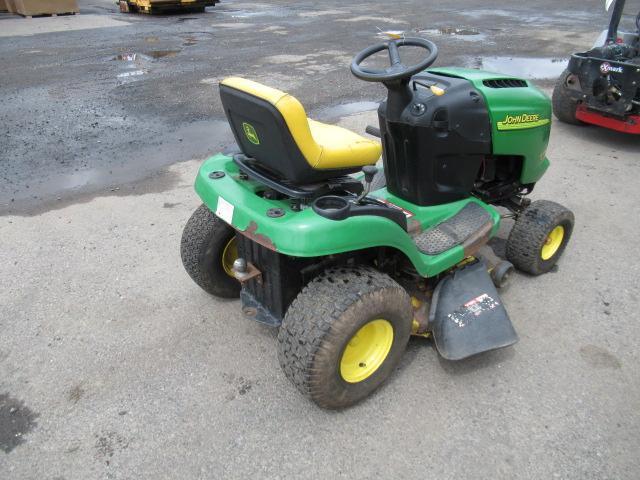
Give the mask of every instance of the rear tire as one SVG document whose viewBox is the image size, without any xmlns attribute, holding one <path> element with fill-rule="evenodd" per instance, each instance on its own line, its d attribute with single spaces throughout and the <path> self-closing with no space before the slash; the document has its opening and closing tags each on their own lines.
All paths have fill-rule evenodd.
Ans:
<svg viewBox="0 0 640 480">
<path fill-rule="evenodd" d="M 553 111 L 556 117 L 561 121 L 569 124 L 578 125 L 583 125 L 585 124 L 576 118 L 577 102 L 570 96 L 569 92 L 570 88 L 568 86 L 572 80 L 573 75 L 567 69 L 561 75 L 558 80 L 553 91 L 552 100 Z"/>
<path fill-rule="evenodd" d="M 574 225 L 574 215 L 570 210 L 555 202 L 543 200 L 539 200 L 534 202 L 520 214 L 511 231 L 506 244 L 506 257 L 518 269 L 533 275 L 538 275 L 548 272 L 554 266 L 566 247 L 572 233 Z"/>
<path fill-rule="evenodd" d="M 412 312 L 410 297 L 402 287 L 388 276 L 372 268 L 360 266 L 329 269 L 314 279 L 301 291 L 287 311 L 278 335 L 280 365 L 287 376 L 299 391 L 323 408 L 337 409 L 350 406 L 365 398 L 381 385 L 397 366 L 405 349 L 411 332 Z"/>
<path fill-rule="evenodd" d="M 218 297 L 227 298 L 238 298 L 240 291 L 240 284 L 230 273 L 230 268 L 237 255 L 237 249 L 234 256 L 235 240 L 235 230 L 209 210 L 203 203 L 191 216 L 184 228 L 181 241 L 181 256 L 184 267 L 192 279 L 205 291 Z"/>
</svg>

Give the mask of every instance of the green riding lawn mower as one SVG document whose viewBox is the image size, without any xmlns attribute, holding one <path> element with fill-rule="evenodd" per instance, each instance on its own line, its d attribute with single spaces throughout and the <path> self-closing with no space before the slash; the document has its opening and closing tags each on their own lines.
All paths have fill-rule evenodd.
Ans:
<svg viewBox="0 0 640 480">
<path fill-rule="evenodd" d="M 389 94 L 378 108 L 379 128 L 367 127 L 367 132 L 381 140 L 363 137 L 345 129 L 311 120 L 294 96 L 246 79 L 228 78 L 220 83 L 221 102 L 240 150 L 213 156 L 202 164 L 194 186 L 203 203 L 193 214 L 184 228 L 180 253 L 187 272 L 200 287 L 216 297 L 240 298 L 244 314 L 278 329 L 278 358 L 286 375 L 300 391 L 324 408 L 344 408 L 366 397 L 386 380 L 398 365 L 411 334 L 432 337 L 438 352 L 447 360 L 457 360 L 515 343 L 518 338 L 497 291 L 515 268 L 534 276 L 550 271 L 566 247 L 575 224 L 572 212 L 555 202 L 527 198 L 550 164 L 545 155 L 550 131 L 550 99 L 526 80 L 471 69 L 429 67 L 437 58 L 437 48 L 430 40 L 406 37 L 374 45 L 355 55 L 350 71 L 361 80 L 383 83 Z M 516 220 L 506 244 L 506 260 L 499 258 L 488 244 L 505 216 Z M 421 60 L 410 67 L 403 64 L 400 53 L 409 47 L 422 50 Z M 388 52 L 389 67 L 368 67 L 367 59 Z M 379 171 L 375 165 L 382 153 L 384 169 Z"/>
</svg>

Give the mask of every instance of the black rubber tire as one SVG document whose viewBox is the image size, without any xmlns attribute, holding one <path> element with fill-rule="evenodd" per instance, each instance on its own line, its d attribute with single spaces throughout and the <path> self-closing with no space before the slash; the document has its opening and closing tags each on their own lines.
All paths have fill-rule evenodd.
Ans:
<svg viewBox="0 0 640 480">
<path fill-rule="evenodd" d="M 383 383 L 398 365 L 409 339 L 413 317 L 410 297 L 400 285 L 388 276 L 370 267 L 359 266 L 329 269 L 314 279 L 301 291 L 287 311 L 278 335 L 279 361 L 284 373 L 301 392 L 323 408 L 336 409 L 348 407 L 364 399 Z M 390 322 L 394 331 L 393 343 L 385 360 L 371 376 L 357 383 L 347 383 L 340 374 L 340 362 L 344 349 L 349 341 L 362 326 L 370 321 L 382 317 Z"/>
<path fill-rule="evenodd" d="M 240 284 L 236 279 L 229 276 L 224 269 L 221 261 L 224 248 L 235 235 L 235 230 L 209 210 L 207 206 L 203 204 L 193 212 L 184 228 L 181 241 L 181 254 L 182 262 L 188 274 L 203 290 L 215 296 L 225 298 L 239 298 Z"/>
<path fill-rule="evenodd" d="M 554 88 L 552 96 L 552 101 L 553 111 L 556 117 L 562 122 L 575 125 L 584 125 L 584 123 L 577 119 L 576 116 L 577 103 L 568 93 L 569 89 L 566 84 L 570 79 L 571 73 L 566 69 L 559 78 Z"/>
<path fill-rule="evenodd" d="M 502 261 L 492 269 L 490 275 L 494 284 L 498 288 L 502 288 L 506 286 L 514 270 L 514 266 L 511 262 L 507 261 Z"/>
<path fill-rule="evenodd" d="M 517 269 L 533 275 L 538 275 L 548 272 L 554 266 L 566 247 L 572 233 L 574 225 L 574 215 L 570 210 L 555 202 L 544 200 L 539 200 L 534 202 L 520 214 L 511 231 L 506 244 L 506 257 Z M 541 257 L 541 250 L 550 232 L 558 225 L 564 226 L 564 235 L 561 245 L 553 256 L 546 260 Z"/>
</svg>

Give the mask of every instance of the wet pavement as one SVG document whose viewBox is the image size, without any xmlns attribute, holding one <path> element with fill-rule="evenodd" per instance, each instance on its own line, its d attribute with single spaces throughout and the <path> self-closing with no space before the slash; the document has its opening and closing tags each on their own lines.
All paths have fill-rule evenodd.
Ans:
<svg viewBox="0 0 640 480">
<path fill-rule="evenodd" d="M 519 77 L 536 80 L 540 79 L 553 80 L 557 79 L 566 67 L 569 57 L 561 58 L 516 57 L 515 56 L 503 57 L 484 56 L 475 58 L 469 62 L 468 67 L 494 72 L 499 72 L 505 75 Z"/>
<path fill-rule="evenodd" d="M 550 86 L 570 51 L 590 45 L 606 15 L 596 2 L 568 1 L 558 8 L 557 2 L 517 2 L 508 9 L 497 9 L 481 0 L 466 0 L 428 7 L 416 0 L 397 5 L 389 3 L 328 3 L 279 1 L 261 3 L 239 0 L 226 0 L 202 14 L 183 14 L 152 17 L 120 14 L 111 0 L 81 0 L 81 16 L 32 19 L 34 35 L 29 35 L 21 18 L 0 13 L 0 62 L 3 66 L 0 85 L 3 148 L 0 152 L 0 214 L 37 212 L 91 192 L 104 195 L 123 183 L 138 181 L 173 163 L 203 157 L 226 147 L 234 141 L 224 121 L 217 93 L 217 81 L 229 75 L 241 75 L 284 89 L 298 96 L 311 115 L 326 119 L 373 108 L 385 93 L 381 86 L 358 81 L 348 71 L 349 60 L 357 51 L 379 40 L 381 30 L 428 37 L 437 43 L 441 52 L 437 65 L 479 66 L 513 75 L 520 73 Z"/>
</svg>

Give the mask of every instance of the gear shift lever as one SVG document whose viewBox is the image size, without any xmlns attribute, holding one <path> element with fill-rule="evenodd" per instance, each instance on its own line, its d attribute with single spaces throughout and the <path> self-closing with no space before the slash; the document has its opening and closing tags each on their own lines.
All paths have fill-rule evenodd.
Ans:
<svg viewBox="0 0 640 480">
<path fill-rule="evenodd" d="M 363 174 L 364 172 L 365 187 L 363 191 L 357 199 L 355 203 L 360 203 L 364 197 L 365 197 L 369 194 L 371 186 L 371 182 L 372 182 L 375 175 L 378 171 L 378 168 L 374 165 L 367 165 L 362 168 Z"/>
</svg>

